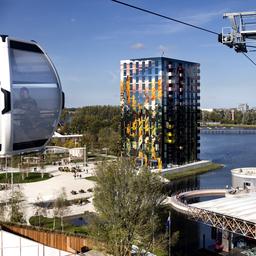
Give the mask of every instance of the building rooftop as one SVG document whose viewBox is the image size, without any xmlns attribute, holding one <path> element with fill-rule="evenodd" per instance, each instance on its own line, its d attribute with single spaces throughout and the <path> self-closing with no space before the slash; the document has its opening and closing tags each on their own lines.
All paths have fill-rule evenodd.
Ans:
<svg viewBox="0 0 256 256">
<path fill-rule="evenodd" d="M 256 223 L 256 207 L 255 209 L 256 201 L 256 193 L 250 193 L 240 194 L 240 193 L 237 195 L 230 195 L 226 197 L 213 200 L 211 200 L 203 202 L 191 204 L 191 206 L 209 211 L 215 213 L 221 214 L 223 215 L 232 217 L 246 221 Z"/>
<path fill-rule="evenodd" d="M 132 61 L 139 61 L 154 60 L 159 60 L 161 59 L 166 60 L 170 60 L 183 63 L 188 63 L 201 65 L 199 63 L 183 60 L 171 58 L 165 57 L 147 57 L 145 58 L 133 58 L 125 60 L 121 60 L 121 63 L 124 63 Z"/>
</svg>

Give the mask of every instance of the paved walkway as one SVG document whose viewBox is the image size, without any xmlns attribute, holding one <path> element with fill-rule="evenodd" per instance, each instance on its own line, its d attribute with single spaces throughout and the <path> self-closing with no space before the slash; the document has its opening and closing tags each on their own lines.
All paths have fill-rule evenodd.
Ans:
<svg viewBox="0 0 256 256">
<path fill-rule="evenodd" d="M 52 172 L 53 177 L 48 180 L 30 183 L 24 183 L 19 185 L 24 193 L 26 200 L 25 206 L 27 219 L 32 215 L 34 215 L 35 210 L 33 205 L 40 197 L 42 201 L 50 201 L 55 199 L 62 190 L 63 187 L 66 192 L 68 200 L 72 199 L 81 198 L 89 198 L 90 203 L 82 205 L 74 205 L 70 208 L 69 206 L 68 215 L 80 214 L 86 211 L 95 211 L 92 203 L 92 199 L 93 193 L 86 190 L 93 189 L 95 182 L 85 179 L 85 177 L 94 176 L 94 167 L 93 163 L 88 165 L 90 166 L 81 168 L 86 170 L 78 173 L 80 177 L 75 178 L 73 173 L 69 172 L 62 172 L 58 171 L 58 166 L 47 166 L 44 172 Z M 0 191 L 0 199 L 5 200 L 10 196 L 11 190 L 4 191 Z M 70 193 L 72 190 L 77 192 L 76 196 Z M 78 193 L 82 188 L 86 193 Z M 50 209 L 47 213 L 51 216 L 52 212 Z"/>
</svg>

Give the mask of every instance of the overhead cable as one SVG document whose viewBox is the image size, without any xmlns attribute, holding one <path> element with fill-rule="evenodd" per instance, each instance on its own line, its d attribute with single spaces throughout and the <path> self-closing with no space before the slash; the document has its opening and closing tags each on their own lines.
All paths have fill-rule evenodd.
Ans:
<svg viewBox="0 0 256 256">
<path fill-rule="evenodd" d="M 110 0 L 112 1 L 119 4 L 135 9 L 160 17 L 176 22 L 184 25 L 192 27 L 196 29 L 197 29 L 210 33 L 217 35 L 220 33 L 218 33 L 208 29 L 191 24 L 186 22 L 169 17 L 152 11 L 142 8 L 132 5 L 126 3 L 121 1 L 115 0 Z"/>
<path fill-rule="evenodd" d="M 242 52 L 245 57 L 253 64 L 256 66 L 256 64 L 248 55 L 243 52 Z"/>
<path fill-rule="evenodd" d="M 173 21 L 184 25 L 189 26 L 196 29 L 213 34 L 218 35 L 219 37 L 219 33 L 216 32 L 208 29 L 191 24 L 183 21 L 166 16 L 149 10 L 123 2 L 118 0 L 110 0 L 113 2 L 129 7 L 140 11 L 154 15 L 159 17 Z M 243 52 L 242 52 L 243 54 L 252 64 L 256 66 L 256 64 L 248 55 Z M 247 47 L 254 48 L 255 48 L 255 46 L 249 46 Z M 251 51 L 253 51 L 252 49 Z"/>
</svg>

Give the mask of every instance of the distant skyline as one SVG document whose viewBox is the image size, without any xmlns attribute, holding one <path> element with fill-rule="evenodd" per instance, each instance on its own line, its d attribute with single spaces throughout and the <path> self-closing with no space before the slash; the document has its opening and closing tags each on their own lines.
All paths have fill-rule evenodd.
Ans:
<svg viewBox="0 0 256 256">
<path fill-rule="evenodd" d="M 235 107 L 244 102 L 252 107 L 256 106 L 256 68 L 241 54 L 217 42 L 217 36 L 200 31 L 116 4 L 109 0 L 78 0 L 74 1 L 62 0 L 46 0 L 42 1 L 28 0 L 0 0 L 0 33 L 9 35 L 16 38 L 37 41 L 47 52 L 53 61 L 59 73 L 66 98 L 66 107 L 76 107 L 90 105 L 119 105 L 119 94 L 120 60 L 125 59 L 160 56 L 164 51 L 164 56 L 179 59 L 201 63 L 201 108 Z M 213 1 L 193 0 L 174 1 L 160 0 L 121 0 L 124 2 L 155 11 L 165 15 L 201 26 L 220 33 L 223 27 L 230 26 L 229 21 L 222 18 L 224 12 L 255 11 L 255 0 L 217 0 Z M 248 54 L 252 59 L 256 60 L 256 53 Z"/>
</svg>

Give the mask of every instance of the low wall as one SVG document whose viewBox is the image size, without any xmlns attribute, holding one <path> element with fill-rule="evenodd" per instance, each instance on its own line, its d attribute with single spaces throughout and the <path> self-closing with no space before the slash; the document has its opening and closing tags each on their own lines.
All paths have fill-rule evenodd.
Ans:
<svg viewBox="0 0 256 256">
<path fill-rule="evenodd" d="M 208 160 L 202 160 L 197 162 L 191 163 L 184 165 L 176 167 L 161 169 L 163 170 L 154 170 L 154 171 L 159 173 L 161 172 L 163 174 L 170 173 L 185 172 L 185 171 L 195 169 L 204 167 L 212 164 L 212 161 Z"/>
<path fill-rule="evenodd" d="M 170 204 L 174 210 L 175 209 L 178 212 L 188 214 L 190 213 L 190 207 L 194 208 L 188 204 L 182 202 L 185 200 L 191 198 L 197 197 L 216 196 L 225 196 L 227 191 L 226 189 L 203 189 L 201 190 L 197 190 L 184 192 L 171 197 L 167 197 L 166 203 Z"/>
</svg>

